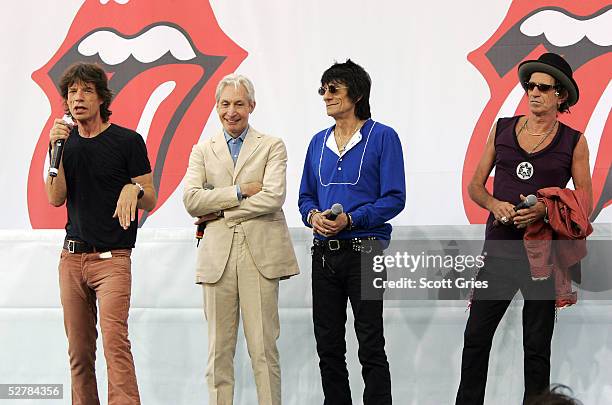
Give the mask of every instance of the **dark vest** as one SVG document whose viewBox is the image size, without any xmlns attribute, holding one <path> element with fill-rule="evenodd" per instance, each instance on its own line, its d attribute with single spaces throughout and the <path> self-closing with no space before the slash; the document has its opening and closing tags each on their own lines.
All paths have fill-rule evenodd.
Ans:
<svg viewBox="0 0 612 405">
<path fill-rule="evenodd" d="M 515 130 L 517 122 L 520 116 L 509 118 L 500 118 L 497 123 L 495 138 L 495 169 L 493 195 L 496 199 L 516 205 L 521 202 L 520 195 L 536 194 L 539 189 L 550 187 L 565 188 L 571 177 L 571 168 L 574 149 L 580 137 L 580 132 L 573 129 L 560 122 L 556 133 L 551 143 L 543 149 L 531 154 L 520 147 Z M 485 243 L 485 251 L 491 256 L 514 258 L 526 258 L 522 242 L 524 229 L 518 229 L 513 226 L 493 225 L 494 217 L 491 212 L 487 221 L 485 239 L 489 241 L 510 241 L 503 243 Z"/>
</svg>

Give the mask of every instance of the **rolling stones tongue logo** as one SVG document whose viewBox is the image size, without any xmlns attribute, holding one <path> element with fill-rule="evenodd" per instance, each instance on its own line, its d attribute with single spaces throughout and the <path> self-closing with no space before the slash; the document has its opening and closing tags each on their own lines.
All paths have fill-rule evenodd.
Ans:
<svg viewBox="0 0 612 405">
<path fill-rule="evenodd" d="M 574 71 L 574 77 L 580 88 L 580 100 L 571 109 L 571 114 L 563 114 L 559 117 L 564 123 L 584 133 L 589 144 L 595 207 L 592 220 L 612 201 L 612 125 L 610 121 L 610 109 L 612 102 L 612 86 L 610 82 L 612 71 L 612 29 L 612 6 L 606 1 L 572 2 L 568 1 L 531 1 L 514 1 L 500 27 L 484 45 L 470 54 L 468 58 L 484 76 L 491 91 L 491 96 L 475 127 L 467 151 L 463 169 L 463 198 L 466 215 L 471 223 L 485 223 L 488 213 L 471 201 L 466 190 L 482 155 L 488 134 L 498 117 L 525 114 L 528 110 L 523 88 L 518 84 L 517 67 L 522 60 L 537 59 L 543 52 L 554 52 L 564 56 Z M 487 180 L 487 188 L 491 190 L 493 176 Z"/>
<path fill-rule="evenodd" d="M 28 204 L 30 220 L 33 228 L 63 228 L 66 222 L 65 209 L 59 211 L 48 205 L 44 186 L 49 132 L 55 118 L 63 116 L 63 103 L 57 87 L 61 74 L 74 61 L 98 62 L 109 74 L 109 86 L 116 94 L 111 107 L 113 114 L 110 121 L 138 131 L 146 140 L 149 157 L 153 168 L 154 184 L 158 192 L 158 209 L 175 190 L 183 178 L 192 146 L 198 141 L 214 105 L 214 90 L 219 80 L 236 69 L 248 54 L 222 32 L 207 1 L 187 0 L 172 2 L 160 2 L 154 8 L 148 0 L 87 0 L 79 10 L 62 45 L 49 62 L 33 74 L 33 78 L 47 94 L 52 110 L 36 146 L 30 167 L 28 183 Z"/>
</svg>

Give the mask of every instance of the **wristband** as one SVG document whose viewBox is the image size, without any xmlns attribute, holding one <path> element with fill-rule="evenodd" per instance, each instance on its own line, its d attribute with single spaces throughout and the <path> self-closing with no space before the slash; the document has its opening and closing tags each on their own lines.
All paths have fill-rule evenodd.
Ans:
<svg viewBox="0 0 612 405">
<path fill-rule="evenodd" d="M 139 188 L 137 199 L 141 199 L 144 195 L 144 189 L 142 185 L 136 182 L 131 183 Z"/>
<path fill-rule="evenodd" d="M 306 222 L 311 225 L 312 225 L 312 218 L 314 214 L 322 212 L 317 209 L 312 209 L 308 212 L 307 216 L 307 220 Z"/>
</svg>

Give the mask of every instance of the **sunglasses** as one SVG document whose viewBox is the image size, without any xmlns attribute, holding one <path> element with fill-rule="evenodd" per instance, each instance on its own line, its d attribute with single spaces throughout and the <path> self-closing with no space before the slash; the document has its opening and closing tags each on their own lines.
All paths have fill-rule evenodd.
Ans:
<svg viewBox="0 0 612 405">
<path fill-rule="evenodd" d="M 553 89 L 558 89 L 558 86 L 556 85 L 545 84 L 533 82 L 525 82 L 523 85 L 524 88 L 529 91 L 532 91 L 537 87 L 540 92 L 547 92 Z"/>
<path fill-rule="evenodd" d="M 348 87 L 346 86 L 340 86 L 332 84 L 327 85 L 329 86 L 321 86 L 318 90 L 318 94 L 322 96 L 327 92 L 325 91 L 329 91 L 330 94 L 335 94 L 339 89 L 343 89 Z"/>
</svg>

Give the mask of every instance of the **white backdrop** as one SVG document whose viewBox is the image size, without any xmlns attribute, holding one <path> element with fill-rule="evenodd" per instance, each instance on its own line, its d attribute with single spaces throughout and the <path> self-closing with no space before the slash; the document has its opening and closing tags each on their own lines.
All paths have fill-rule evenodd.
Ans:
<svg viewBox="0 0 612 405">
<path fill-rule="evenodd" d="M 256 87 L 257 106 L 250 120 L 255 128 L 284 138 L 288 149 L 288 195 L 285 209 L 290 227 L 301 226 L 296 206 L 299 183 L 306 148 L 312 134 L 333 123 L 325 114 L 321 98 L 316 92 L 322 72 L 334 62 L 351 58 L 365 67 L 373 79 L 371 102 L 374 118 L 395 128 L 403 141 L 407 180 L 407 209 L 393 221 L 399 225 L 468 224 L 462 201 L 462 170 L 472 132 L 491 95 L 487 80 L 466 57 L 489 40 L 504 21 L 526 15 L 540 7 L 556 5 L 555 1 L 523 2 L 473 0 L 468 2 L 424 2 L 416 4 L 385 0 L 375 2 L 335 1 L 331 2 L 261 1 L 235 0 L 230 2 L 210 1 L 221 30 L 249 54 L 235 71 L 251 77 Z M 30 227 L 26 190 L 29 168 L 35 146 L 53 107 L 44 93 L 31 76 L 51 59 L 64 40 L 71 24 L 84 24 L 83 17 L 74 18 L 83 1 L 55 0 L 51 2 L 25 0 L 1 4 L 1 49 L 5 52 L 0 79 L 4 94 L 0 102 L 4 126 L 3 149 L 11 152 L 0 164 L 0 188 L 11 192 L 0 202 L 3 215 L 0 219 L 0 228 L 24 229 Z M 579 125 L 589 138 L 592 168 L 600 146 L 598 140 L 612 136 L 609 126 L 604 130 L 612 102 L 612 89 L 610 85 L 610 23 L 612 15 L 610 9 L 604 16 L 574 28 L 584 33 L 596 31 L 608 54 L 595 60 L 604 71 L 604 88 L 594 92 L 600 103 L 584 112 L 574 110 L 565 120 L 587 115 Z M 183 227 L 191 224 L 180 202 L 181 186 L 147 221 L 146 227 Z M 209 109 L 210 118 L 200 132 L 207 137 L 219 129 L 218 117 Z M 512 93 L 498 113 L 513 114 L 517 102 Z M 606 3 L 593 1 L 584 14 L 588 15 L 603 8 Z M 598 216 L 597 222 L 611 222 L 612 214 L 608 207 Z M 182 1 L 157 1 L 164 7 L 179 9 Z M 601 156 L 600 171 L 609 169 L 609 157 Z M 514 86 L 517 82 L 515 68 L 507 75 Z M 175 163 L 184 172 L 188 161 Z M 557 39 L 556 43 L 572 43 L 572 39 Z M 612 155 L 610 146 L 604 146 L 607 155 Z M 137 96 L 146 99 L 151 94 L 143 93 Z"/>
<path fill-rule="evenodd" d="M 514 114 L 520 99 L 513 67 L 501 84 L 492 85 L 491 69 L 472 63 L 483 56 L 467 57 L 516 20 L 540 8 L 566 10 L 571 15 L 600 17 L 577 19 L 540 18 L 541 28 L 552 45 L 572 45 L 586 34 L 604 51 L 581 74 L 599 83 L 594 90 L 581 81 L 586 111 L 576 107 L 570 117 L 589 139 L 597 196 L 602 192 L 610 162 L 611 53 L 610 2 L 525 1 L 403 2 L 395 0 L 353 1 L 210 0 L 210 5 L 221 31 L 248 54 L 235 70 L 250 77 L 255 84 L 257 105 L 250 122 L 258 130 L 284 138 L 289 153 L 288 192 L 285 208 L 303 274 L 282 284 L 281 295 L 283 397 L 286 404 L 313 404 L 322 402 L 310 319 L 308 233 L 302 228 L 297 211 L 297 191 L 306 147 L 313 133 L 332 124 L 316 91 L 321 73 L 334 62 L 349 57 L 366 68 L 373 80 L 371 103 L 374 118 L 397 129 L 403 143 L 407 184 L 407 208 L 394 221 L 396 236 L 445 237 L 480 237 L 483 229 L 467 216 L 462 196 L 463 168 L 478 121 L 490 113 L 490 98 L 502 101 L 491 117 Z M 31 76 L 48 63 L 61 47 L 72 25 L 89 23 L 77 13 L 84 2 L 71 0 L 22 0 L 0 4 L 0 48 L 4 53 L 0 67 L 2 139 L 0 219 L 0 383 L 61 383 L 69 390 L 68 364 L 56 278 L 57 255 L 63 231 L 35 230 L 28 211 L 28 176 L 36 145 L 51 114 L 58 109 Z M 134 298 L 130 328 L 144 404 L 206 404 L 203 374 L 206 358 L 205 324 L 202 317 L 200 289 L 193 284 L 192 220 L 183 210 L 180 185 L 143 225 L 134 256 Z M 462 334 L 466 316 L 464 303 L 422 301 L 387 304 L 386 323 L 395 401 L 400 404 L 451 404 L 457 385 Z M 553 380 L 571 385 L 586 404 L 612 404 L 610 304 L 593 300 L 561 313 L 554 342 Z M 488 403 L 518 403 L 522 391 L 520 307 L 512 307 L 496 339 L 487 394 Z M 254 404 L 255 392 L 243 341 L 237 353 L 237 404 Z M 207 1 L 88 0 L 100 7 L 148 3 L 151 9 L 180 10 L 186 3 L 207 5 Z M 354 337 L 350 332 L 349 363 L 356 404 L 361 390 Z M 204 112 L 203 123 L 194 139 L 211 136 L 220 126 L 212 107 Z M 609 240 L 612 209 L 607 207 L 597 217 L 600 238 Z M 99 353 L 99 386 L 104 390 L 103 356 Z M 215 22 L 202 19 L 203 31 Z M 170 162 L 184 171 L 187 162 Z M 63 207 L 48 214 L 62 216 Z M 561 36 L 554 28 L 564 26 Z"/>
</svg>

